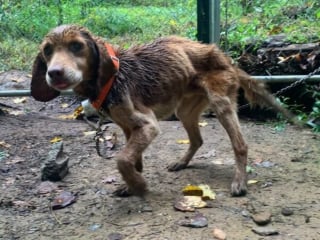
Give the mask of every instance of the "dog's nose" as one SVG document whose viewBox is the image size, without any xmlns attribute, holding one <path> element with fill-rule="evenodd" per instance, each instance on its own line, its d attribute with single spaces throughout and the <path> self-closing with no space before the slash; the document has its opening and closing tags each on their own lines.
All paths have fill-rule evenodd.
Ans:
<svg viewBox="0 0 320 240">
<path fill-rule="evenodd" d="M 49 75 L 51 79 L 58 79 L 62 77 L 63 77 L 64 73 L 64 69 L 60 66 L 54 66 L 49 69 L 48 70 L 48 75 Z"/>
</svg>

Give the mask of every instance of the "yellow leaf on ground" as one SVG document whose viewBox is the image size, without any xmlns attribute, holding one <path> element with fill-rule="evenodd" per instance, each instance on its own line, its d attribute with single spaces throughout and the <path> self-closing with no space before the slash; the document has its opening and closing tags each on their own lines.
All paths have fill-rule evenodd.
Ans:
<svg viewBox="0 0 320 240">
<path fill-rule="evenodd" d="M 83 132 L 84 136 L 88 136 L 93 135 L 97 132 L 95 130 L 93 131 L 87 131 Z"/>
<path fill-rule="evenodd" d="M 61 106 L 62 108 L 66 108 L 70 105 L 66 103 L 62 103 Z"/>
<path fill-rule="evenodd" d="M 189 144 L 190 142 L 190 140 L 188 139 L 181 139 L 176 141 L 178 142 L 176 143 L 183 144 Z"/>
<path fill-rule="evenodd" d="M 17 104 L 24 103 L 26 102 L 26 97 L 18 97 L 20 98 L 15 98 L 14 97 L 13 102 Z"/>
<path fill-rule="evenodd" d="M 67 120 L 71 120 L 75 119 L 73 114 L 66 114 L 58 116 L 59 119 Z"/>
<path fill-rule="evenodd" d="M 259 182 L 260 181 L 256 180 L 252 179 L 253 180 L 248 180 L 247 184 L 251 185 L 249 184 L 255 184 Z"/>
<path fill-rule="evenodd" d="M 9 148 L 12 146 L 4 141 L 0 141 L 0 147 Z"/>
<path fill-rule="evenodd" d="M 207 203 L 202 200 L 201 196 L 181 196 L 183 197 L 178 198 L 175 203 L 174 205 L 175 209 L 185 212 L 195 211 L 196 208 L 203 208 L 207 206 Z"/>
<path fill-rule="evenodd" d="M 51 142 L 49 143 L 56 143 L 62 141 L 62 138 L 60 137 L 55 137 L 49 141 Z"/>
<path fill-rule="evenodd" d="M 205 121 L 201 121 L 203 122 L 199 122 L 198 124 L 200 127 L 204 127 L 208 125 L 209 124 Z"/>
<path fill-rule="evenodd" d="M 187 195 L 188 196 L 201 196 L 203 195 L 203 191 L 199 186 L 193 185 L 189 185 L 185 187 L 184 187 L 182 191 L 185 196 Z"/>
<path fill-rule="evenodd" d="M 212 200 L 216 198 L 216 196 L 215 192 L 212 191 L 209 185 L 204 184 L 200 184 L 198 187 L 201 189 L 202 189 L 203 192 L 202 197 L 203 200 Z"/>
<path fill-rule="evenodd" d="M 74 119 L 76 119 L 80 116 L 83 111 L 83 107 L 81 105 L 79 106 L 74 110 L 73 115 Z"/>
</svg>

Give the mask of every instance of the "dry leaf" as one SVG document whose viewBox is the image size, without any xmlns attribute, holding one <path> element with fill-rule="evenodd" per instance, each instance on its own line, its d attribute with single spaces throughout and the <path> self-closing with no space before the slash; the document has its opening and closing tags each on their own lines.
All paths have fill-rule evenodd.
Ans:
<svg viewBox="0 0 320 240">
<path fill-rule="evenodd" d="M 65 103 L 62 103 L 61 106 L 61 108 L 65 108 L 69 107 L 69 104 Z"/>
<path fill-rule="evenodd" d="M 176 141 L 178 142 L 176 143 L 181 144 L 189 144 L 190 142 L 190 140 L 188 139 L 181 139 Z"/>
<path fill-rule="evenodd" d="M 55 137 L 49 141 L 51 142 L 49 143 L 56 143 L 62 141 L 62 138 L 60 137 Z"/>
<path fill-rule="evenodd" d="M 185 187 L 184 187 L 182 191 L 185 196 L 201 196 L 203 195 L 203 191 L 199 186 L 193 185 L 189 185 Z"/>
<path fill-rule="evenodd" d="M 96 131 L 86 131 L 82 133 L 85 135 L 83 136 L 90 136 L 96 134 Z"/>
<path fill-rule="evenodd" d="M 205 121 L 201 121 L 203 122 L 199 122 L 198 124 L 200 127 L 204 127 L 208 125 L 209 124 Z"/>
<path fill-rule="evenodd" d="M 76 196 L 69 192 L 66 191 L 62 192 L 53 200 L 52 207 L 53 210 L 60 209 L 70 205 L 76 201 Z"/>
<path fill-rule="evenodd" d="M 10 111 L 10 114 L 16 116 L 25 114 L 24 113 L 24 111 L 20 110 L 13 110 L 15 111 Z"/>
<path fill-rule="evenodd" d="M 59 119 L 66 120 L 71 120 L 75 119 L 74 116 L 74 114 L 66 114 L 58 116 Z"/>
<path fill-rule="evenodd" d="M 14 97 L 13 102 L 17 104 L 24 103 L 26 102 L 27 98 L 25 97 L 21 97 L 19 98 L 15 98 Z"/>
<path fill-rule="evenodd" d="M 175 209 L 180 211 L 187 212 L 191 212 L 195 211 L 196 208 L 203 208 L 207 206 L 207 204 L 206 202 L 202 200 L 201 196 L 183 196 L 179 198 L 178 198 L 175 203 L 174 205 Z"/>
<path fill-rule="evenodd" d="M 12 146 L 4 141 L 0 141 L 0 147 L 9 148 Z"/>
<path fill-rule="evenodd" d="M 73 113 L 73 117 L 74 119 L 78 119 L 78 118 L 83 112 L 83 108 L 81 105 L 79 106 L 75 109 Z"/>
<path fill-rule="evenodd" d="M 215 192 L 212 191 L 209 185 L 203 184 L 202 184 L 198 186 L 203 192 L 202 197 L 203 200 L 213 200 L 217 197 L 216 196 Z"/>
<path fill-rule="evenodd" d="M 43 181 L 45 182 L 41 182 L 40 184 L 37 188 L 37 193 L 40 194 L 47 194 L 57 190 L 58 188 L 58 186 L 52 182 L 48 181 Z"/>
<path fill-rule="evenodd" d="M 255 184 L 259 182 L 260 181 L 256 180 L 252 179 L 253 180 L 249 180 L 248 179 L 247 184 L 251 185 L 249 184 Z"/>
</svg>

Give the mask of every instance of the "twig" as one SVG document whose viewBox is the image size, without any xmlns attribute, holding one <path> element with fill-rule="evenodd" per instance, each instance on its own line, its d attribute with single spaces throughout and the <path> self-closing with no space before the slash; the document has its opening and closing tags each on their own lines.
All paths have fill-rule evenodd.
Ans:
<svg viewBox="0 0 320 240">
<path fill-rule="evenodd" d="M 53 211 L 53 209 L 51 203 L 49 203 L 49 209 L 51 214 L 59 225 L 62 225 L 62 223 L 57 217 Z"/>
</svg>

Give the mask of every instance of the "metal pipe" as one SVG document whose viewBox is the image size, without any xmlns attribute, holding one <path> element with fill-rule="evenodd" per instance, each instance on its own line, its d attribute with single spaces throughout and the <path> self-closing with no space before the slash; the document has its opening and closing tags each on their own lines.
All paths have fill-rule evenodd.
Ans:
<svg viewBox="0 0 320 240">
<path fill-rule="evenodd" d="M 27 96 L 31 96 L 31 91 L 29 90 L 0 90 L 0 97 L 18 97 Z M 74 95 L 74 92 L 72 90 L 69 90 L 61 92 L 61 95 L 67 96 L 72 95 Z"/>
<path fill-rule="evenodd" d="M 252 76 L 252 78 L 266 82 L 271 83 L 289 83 L 297 81 L 302 79 L 303 78 L 307 77 L 307 75 L 273 75 L 271 76 Z M 320 75 L 314 75 L 305 80 L 308 82 L 320 82 Z"/>
<path fill-rule="evenodd" d="M 252 78 L 266 82 L 271 83 L 291 83 L 299 80 L 307 76 L 308 75 L 274 75 L 272 76 L 252 76 Z M 14 97 L 27 96 L 31 96 L 31 91 L 29 90 L 0 90 L 0 97 Z M 320 75 L 315 75 L 305 80 L 308 82 L 319 82 L 320 84 Z M 61 92 L 61 95 L 67 96 L 74 95 L 74 93 L 72 90 L 69 90 Z"/>
</svg>

